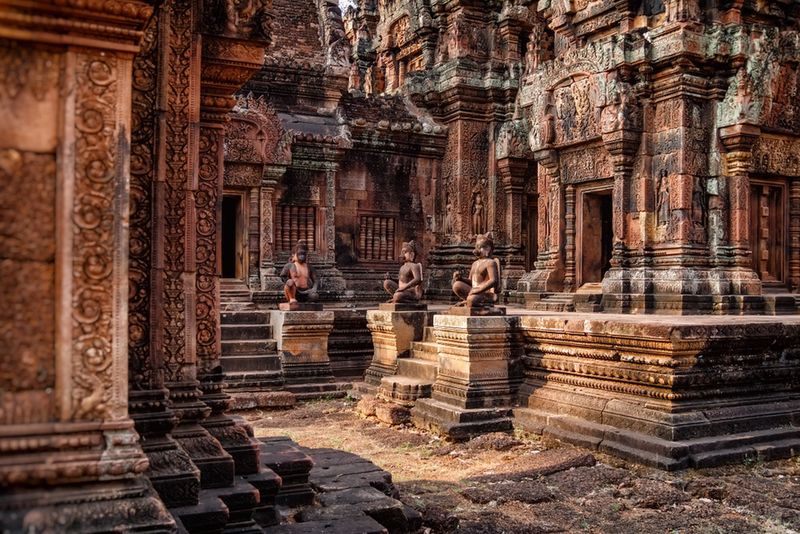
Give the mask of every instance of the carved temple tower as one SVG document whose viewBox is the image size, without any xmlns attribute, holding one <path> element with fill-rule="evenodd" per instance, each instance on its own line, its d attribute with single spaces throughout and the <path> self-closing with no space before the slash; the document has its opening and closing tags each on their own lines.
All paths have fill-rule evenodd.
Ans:
<svg viewBox="0 0 800 534">
<path fill-rule="evenodd" d="M 535 270 L 525 275 L 519 289 L 530 294 L 577 291 L 602 294 L 603 308 L 608 311 L 667 311 L 679 313 L 735 312 L 763 309 L 762 286 L 790 290 L 797 287 L 795 232 L 800 216 L 790 202 L 793 178 L 798 173 L 792 151 L 800 132 L 794 118 L 797 104 L 797 9 L 788 3 L 753 5 L 676 2 L 555 2 L 539 6 L 535 35 L 541 46 L 532 48 L 518 101 L 530 126 L 530 144 L 538 167 L 539 251 Z"/>
</svg>

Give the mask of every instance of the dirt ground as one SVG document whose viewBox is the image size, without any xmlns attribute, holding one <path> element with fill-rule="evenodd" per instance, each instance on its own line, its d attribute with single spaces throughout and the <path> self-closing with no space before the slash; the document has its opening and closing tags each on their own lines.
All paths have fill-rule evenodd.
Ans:
<svg viewBox="0 0 800 534">
<path fill-rule="evenodd" d="M 249 411 L 241 413 L 253 424 L 257 436 L 286 435 L 306 447 L 333 447 L 363 456 L 390 472 L 404 502 L 423 513 L 424 532 L 509 533 L 571 532 L 612 533 L 785 533 L 800 532 L 800 459 L 734 465 L 722 468 L 669 473 L 632 464 L 599 453 L 554 442 L 545 442 L 535 436 L 494 434 L 457 445 L 410 427 L 389 427 L 372 418 L 364 419 L 356 414 L 354 400 L 342 399 L 307 402 L 287 411 Z"/>
</svg>

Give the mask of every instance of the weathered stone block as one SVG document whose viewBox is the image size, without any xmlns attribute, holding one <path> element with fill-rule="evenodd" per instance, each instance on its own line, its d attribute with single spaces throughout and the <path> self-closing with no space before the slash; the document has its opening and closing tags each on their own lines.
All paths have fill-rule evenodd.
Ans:
<svg viewBox="0 0 800 534">
<path fill-rule="evenodd" d="M 430 320 L 431 312 L 423 311 L 398 311 L 368 310 L 367 315 L 368 326 L 372 334 L 374 349 L 373 360 L 365 375 L 365 380 L 369 385 L 376 386 L 380 385 L 381 377 L 396 374 L 397 364 L 397 359 L 409 356 L 412 343 L 421 340 L 426 326 Z"/>
</svg>

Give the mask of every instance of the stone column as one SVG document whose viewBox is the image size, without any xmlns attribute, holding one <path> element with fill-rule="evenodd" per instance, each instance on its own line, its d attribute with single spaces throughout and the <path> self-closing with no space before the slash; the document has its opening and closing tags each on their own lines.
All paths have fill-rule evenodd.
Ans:
<svg viewBox="0 0 800 534">
<path fill-rule="evenodd" d="M 129 241 L 128 364 L 130 381 L 129 408 L 150 463 L 147 475 L 167 506 L 187 506 L 197 502 L 200 488 L 200 472 L 192 463 L 188 455 L 170 435 L 177 421 L 176 415 L 170 407 L 163 372 L 163 352 L 158 328 L 150 319 L 160 312 L 153 307 L 160 301 L 153 292 L 158 275 L 154 268 L 153 260 L 159 249 L 159 243 L 153 239 L 155 209 L 152 189 L 157 178 L 158 140 L 155 132 L 163 127 L 161 118 L 166 111 L 161 105 L 159 77 L 159 57 L 165 52 L 160 32 L 166 31 L 169 12 L 165 7 L 157 10 L 147 26 L 140 52 L 135 57 L 133 63 L 130 200 L 131 210 Z"/>
<path fill-rule="evenodd" d="M 245 428 L 225 414 L 231 404 L 231 397 L 223 392 L 224 377 L 220 363 L 221 351 L 220 307 L 221 209 L 224 169 L 224 126 L 235 104 L 234 93 L 263 65 L 264 43 L 217 35 L 205 20 L 204 31 L 211 32 L 202 36 L 202 60 L 200 98 L 200 167 L 198 177 L 196 204 L 197 264 L 197 368 L 203 402 L 210 407 L 212 413 L 200 423 L 221 445 L 225 452 L 233 457 L 236 474 L 256 474 L 259 470 L 259 453 L 258 442 L 252 439 Z"/>
<path fill-rule="evenodd" d="M 0 448 L 4 452 L 0 461 L 0 514 L 3 529 L 10 532 L 103 531 L 123 527 L 129 530 L 173 530 L 174 522 L 143 475 L 149 465 L 128 412 L 128 292 L 129 146 L 132 61 L 153 8 L 139 1 L 111 1 L 99 3 L 8 1 L 0 9 L 0 108 L 5 111 L 0 137 L 0 292 L 4 299 L 0 314 Z"/>
<path fill-rule="evenodd" d="M 725 282 L 730 284 L 730 292 L 743 295 L 761 294 L 761 283 L 751 266 L 752 245 L 749 241 L 750 207 L 750 185 L 749 174 L 752 168 L 752 149 L 761 132 L 759 127 L 748 124 L 738 124 L 719 129 L 719 137 L 725 149 L 724 158 L 724 172 L 727 180 L 729 225 L 728 230 L 732 268 L 718 268 L 720 278 L 726 278 Z"/>
<path fill-rule="evenodd" d="M 180 421 L 171 434 L 201 471 L 201 487 L 216 487 L 228 485 L 232 481 L 234 464 L 232 458 L 200 424 L 212 411 L 202 400 L 197 375 L 198 310 L 202 318 L 209 317 L 209 296 L 203 293 L 209 285 L 206 270 L 197 278 L 198 248 L 202 259 L 215 252 L 205 235 L 201 235 L 201 247 L 196 246 L 198 224 L 208 225 L 207 187 L 199 191 L 200 93 L 201 41 L 195 31 L 199 18 L 198 7 L 193 0 L 174 0 L 161 7 L 159 23 L 158 84 L 156 151 L 156 171 L 153 195 L 151 318 L 153 347 L 164 375 L 171 406 Z M 203 336 L 201 353 L 217 341 Z M 201 286 L 201 306 L 197 306 L 197 285 Z M 203 323 L 201 330 L 208 333 L 208 324 Z M 195 207 L 199 198 L 200 212 Z M 210 141 L 204 137 L 204 145 Z"/>
<path fill-rule="evenodd" d="M 277 185 L 287 169 L 281 166 L 265 166 L 260 191 L 260 278 L 262 291 L 282 291 L 283 284 L 275 268 L 274 227 L 274 196 Z"/>
</svg>

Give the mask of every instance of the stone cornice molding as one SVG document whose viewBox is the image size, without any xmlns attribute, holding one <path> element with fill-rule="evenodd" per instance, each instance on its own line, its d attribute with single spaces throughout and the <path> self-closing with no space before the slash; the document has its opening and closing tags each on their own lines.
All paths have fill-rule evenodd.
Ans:
<svg viewBox="0 0 800 534">
<path fill-rule="evenodd" d="M 25 41 L 33 41 L 50 44 L 78 46 L 130 52 L 135 53 L 143 36 L 144 26 L 153 13 L 153 7 L 144 1 L 132 0 L 60 0 L 44 1 L 6 0 L 0 7 L 0 37 Z"/>
</svg>

